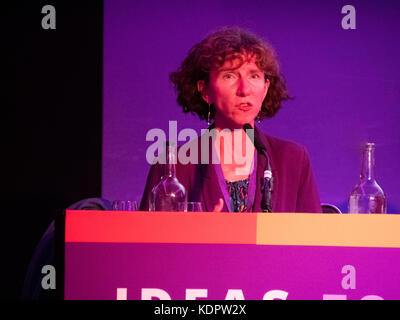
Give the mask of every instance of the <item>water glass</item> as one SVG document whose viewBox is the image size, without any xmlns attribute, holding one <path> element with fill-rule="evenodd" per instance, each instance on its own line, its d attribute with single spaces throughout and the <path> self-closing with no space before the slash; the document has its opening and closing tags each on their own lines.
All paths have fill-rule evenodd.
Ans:
<svg viewBox="0 0 400 320">
<path fill-rule="evenodd" d="M 202 207 L 201 202 L 180 202 L 178 205 L 178 211 L 187 212 L 202 212 L 204 211 Z"/>
<path fill-rule="evenodd" d="M 137 201 L 123 200 L 114 200 L 112 203 L 112 210 L 117 211 L 138 211 L 138 205 Z"/>
</svg>

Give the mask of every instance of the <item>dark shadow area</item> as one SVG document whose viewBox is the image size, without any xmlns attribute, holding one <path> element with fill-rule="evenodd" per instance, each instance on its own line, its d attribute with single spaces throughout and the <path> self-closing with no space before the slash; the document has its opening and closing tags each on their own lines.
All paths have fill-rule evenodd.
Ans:
<svg viewBox="0 0 400 320">
<path fill-rule="evenodd" d="M 56 29 L 43 30 L 41 22 L 43 18 L 42 7 L 51 3 L 36 1 L 12 1 L 4 10 L 5 16 L 2 20 L 6 43 L 6 96 L 5 139 L 3 153 L 5 160 L 3 179 L 5 190 L 2 197 L 5 203 L 2 222 L 3 230 L 2 282 L 1 299 L 19 299 L 28 263 L 41 237 L 57 213 L 80 199 L 101 196 L 101 147 L 102 125 L 102 41 L 103 7 L 102 1 L 50 1 L 56 10 Z"/>
</svg>

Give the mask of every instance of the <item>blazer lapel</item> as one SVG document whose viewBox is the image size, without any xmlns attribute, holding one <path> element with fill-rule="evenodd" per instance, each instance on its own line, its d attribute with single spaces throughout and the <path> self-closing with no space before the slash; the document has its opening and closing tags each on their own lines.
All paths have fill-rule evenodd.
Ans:
<svg viewBox="0 0 400 320">
<path fill-rule="evenodd" d="M 212 160 L 214 151 L 214 148 L 212 144 L 213 140 L 209 137 L 208 144 L 205 139 L 200 139 L 199 148 L 199 159 L 201 162 L 201 157 L 202 143 L 207 143 L 204 148 L 208 148 L 208 164 L 200 164 L 201 190 L 204 205 L 206 211 L 213 211 L 215 205 L 219 203 L 220 198 L 224 199 L 223 192 L 220 187 L 218 176 L 216 170 L 216 166 L 219 166 L 219 164 L 213 164 Z M 224 212 L 229 211 L 226 203 L 224 200 L 224 206 L 222 210 Z M 211 130 L 215 128 L 215 124 L 214 123 L 207 129 Z"/>
<path fill-rule="evenodd" d="M 215 205 L 218 204 L 220 198 L 224 199 L 223 193 L 219 185 L 218 181 L 218 177 L 213 164 L 201 164 L 201 180 L 203 201 L 205 205 L 207 211 L 213 211 Z M 224 206 L 222 210 L 224 212 L 228 212 L 228 208 L 224 200 Z"/>
</svg>

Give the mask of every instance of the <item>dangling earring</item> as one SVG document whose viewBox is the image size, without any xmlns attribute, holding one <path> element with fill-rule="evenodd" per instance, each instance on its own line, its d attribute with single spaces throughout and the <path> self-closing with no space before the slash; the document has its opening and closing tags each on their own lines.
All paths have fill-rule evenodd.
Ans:
<svg viewBox="0 0 400 320">
<path fill-rule="evenodd" d="M 260 117 L 261 116 L 257 115 L 256 120 L 259 125 L 261 121 L 260 118 Z"/>
<path fill-rule="evenodd" d="M 208 106 L 209 104 L 208 112 L 207 121 L 207 125 L 210 126 L 210 111 L 211 107 L 209 103 Z"/>
</svg>

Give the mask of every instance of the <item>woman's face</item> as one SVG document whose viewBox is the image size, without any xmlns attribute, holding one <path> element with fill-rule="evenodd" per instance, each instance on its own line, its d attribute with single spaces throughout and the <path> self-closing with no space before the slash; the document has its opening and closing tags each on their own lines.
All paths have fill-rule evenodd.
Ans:
<svg viewBox="0 0 400 320">
<path fill-rule="evenodd" d="M 215 68 L 210 71 L 210 78 L 207 87 L 202 80 L 198 82 L 198 88 L 206 102 L 214 105 L 216 109 L 215 120 L 216 126 L 220 128 L 228 128 L 233 129 L 238 128 L 242 128 L 244 124 L 248 123 L 254 126 L 254 120 L 257 116 L 261 108 L 262 103 L 268 91 L 269 85 L 269 80 L 265 81 L 264 72 L 259 69 L 255 63 L 255 58 L 249 58 L 243 64 L 241 59 L 227 60 L 221 68 Z"/>
</svg>

